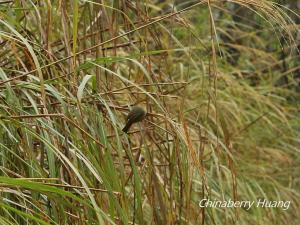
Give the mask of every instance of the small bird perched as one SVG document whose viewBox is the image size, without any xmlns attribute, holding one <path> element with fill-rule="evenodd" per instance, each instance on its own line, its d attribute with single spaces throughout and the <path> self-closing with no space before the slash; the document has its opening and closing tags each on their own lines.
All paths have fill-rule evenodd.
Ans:
<svg viewBox="0 0 300 225">
<path fill-rule="evenodd" d="M 142 121 L 145 117 L 146 115 L 146 111 L 142 108 L 138 106 L 134 106 L 127 116 L 127 121 L 125 126 L 122 130 L 123 132 L 128 133 L 129 128 L 130 130 L 131 125 L 137 122 L 138 122 Z"/>
</svg>

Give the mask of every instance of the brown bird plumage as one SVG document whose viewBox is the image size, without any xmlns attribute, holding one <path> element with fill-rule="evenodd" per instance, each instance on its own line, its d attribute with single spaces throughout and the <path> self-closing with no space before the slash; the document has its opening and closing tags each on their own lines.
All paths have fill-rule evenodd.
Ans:
<svg viewBox="0 0 300 225">
<path fill-rule="evenodd" d="M 145 117 L 146 115 L 146 111 L 142 108 L 138 106 L 134 106 L 130 112 L 129 113 L 126 120 L 127 120 L 125 127 L 122 130 L 123 132 L 128 133 L 129 128 L 130 130 L 131 125 L 137 122 L 138 122 L 142 121 Z"/>
</svg>

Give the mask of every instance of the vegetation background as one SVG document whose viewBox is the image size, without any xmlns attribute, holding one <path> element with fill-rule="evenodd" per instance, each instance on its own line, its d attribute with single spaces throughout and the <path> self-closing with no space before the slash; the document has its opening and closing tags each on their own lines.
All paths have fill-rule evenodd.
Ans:
<svg viewBox="0 0 300 225">
<path fill-rule="evenodd" d="M 161 225 L 182 224 L 249 224 L 300 225 L 300 141 L 299 132 L 300 126 L 299 105 L 300 81 L 299 26 L 300 1 L 234 0 L 149 1 L 107 0 L 17 0 L 0 2 L 0 225 L 25 224 L 157 224 Z M 198 204 L 202 198 L 221 200 L 245 200 L 256 201 L 260 199 L 291 201 L 290 209 L 274 208 L 200 208 Z M 146 120 L 132 127 L 128 135 L 121 132 L 127 114 L 132 105 L 142 105 L 148 112 Z"/>
</svg>

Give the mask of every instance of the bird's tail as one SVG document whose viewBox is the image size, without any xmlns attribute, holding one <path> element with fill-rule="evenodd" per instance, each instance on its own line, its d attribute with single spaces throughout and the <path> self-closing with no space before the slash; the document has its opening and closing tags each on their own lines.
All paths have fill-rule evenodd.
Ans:
<svg viewBox="0 0 300 225">
<path fill-rule="evenodd" d="M 122 130 L 123 132 L 128 133 L 129 128 L 131 127 L 132 123 L 128 122 L 127 122 L 125 126 Z"/>
</svg>

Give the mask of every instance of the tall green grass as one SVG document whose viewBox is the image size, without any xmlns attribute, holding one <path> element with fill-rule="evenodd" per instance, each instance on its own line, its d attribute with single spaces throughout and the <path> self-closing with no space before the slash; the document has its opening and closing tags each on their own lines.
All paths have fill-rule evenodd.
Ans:
<svg viewBox="0 0 300 225">
<path fill-rule="evenodd" d="M 0 224 L 247 224 L 299 224 L 299 159 L 299 84 L 296 78 L 298 52 L 295 47 L 297 43 L 297 25 L 292 21 L 291 11 L 271 1 L 183 1 L 113 1 L 17 1 L 0 3 L 0 39 L 1 45 L 0 64 Z M 247 211 L 243 208 L 199 208 L 199 201 L 204 198 L 214 200 L 243 200 L 256 201 L 260 199 L 291 201 L 290 209 L 254 207 Z M 128 135 L 121 131 L 130 107 L 136 104 L 146 107 L 148 114 L 146 120 L 133 126 Z"/>
</svg>

